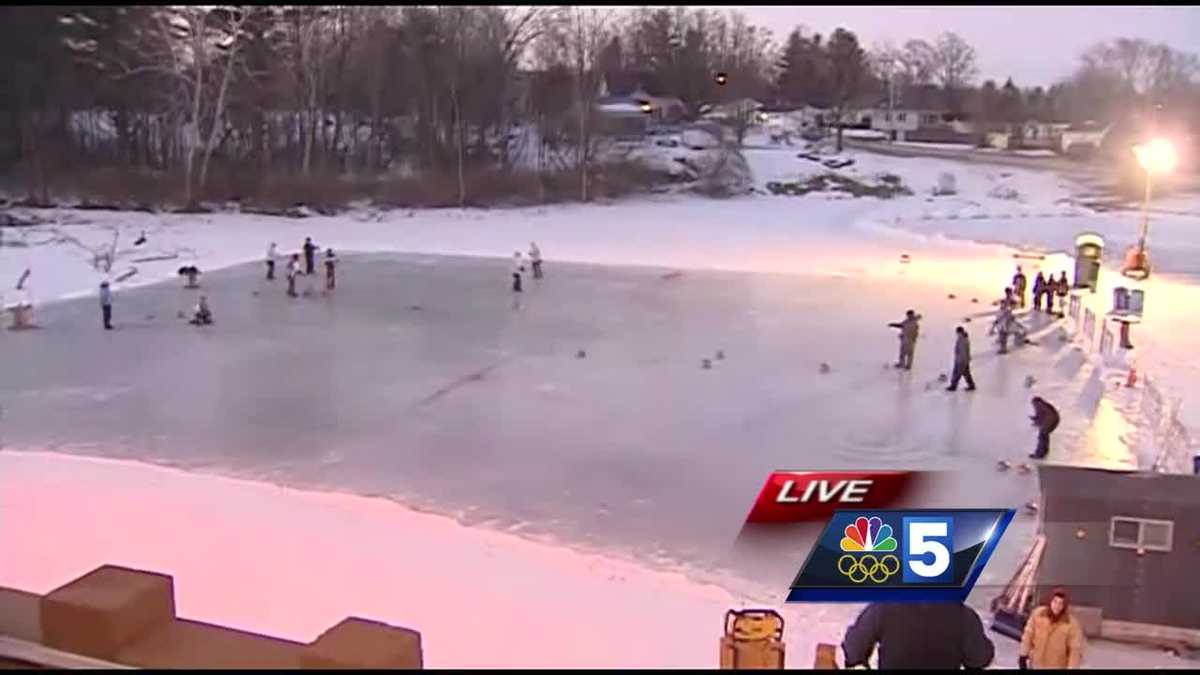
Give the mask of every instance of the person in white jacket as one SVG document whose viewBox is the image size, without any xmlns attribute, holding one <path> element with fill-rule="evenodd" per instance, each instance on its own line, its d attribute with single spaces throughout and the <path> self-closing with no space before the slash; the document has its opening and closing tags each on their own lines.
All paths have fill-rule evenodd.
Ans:
<svg viewBox="0 0 1200 675">
<path fill-rule="evenodd" d="M 277 247 L 275 242 L 272 242 L 269 246 L 265 258 L 267 270 L 266 278 L 269 282 L 274 279 L 275 266 L 277 254 Z"/>
<path fill-rule="evenodd" d="M 529 256 L 531 261 L 532 275 L 534 279 L 543 279 L 542 264 L 542 260 L 540 250 L 535 242 L 530 242 Z"/>
<path fill-rule="evenodd" d="M 522 292 L 522 279 L 524 271 L 524 264 L 521 252 L 516 250 L 513 255 L 513 262 L 512 271 L 513 283 L 512 290 L 517 293 Z"/>
<path fill-rule="evenodd" d="M 288 265 L 287 274 L 288 286 L 287 291 L 287 295 L 291 297 L 297 297 L 296 286 L 296 278 L 301 272 L 301 268 L 298 254 L 293 254 Z"/>
</svg>

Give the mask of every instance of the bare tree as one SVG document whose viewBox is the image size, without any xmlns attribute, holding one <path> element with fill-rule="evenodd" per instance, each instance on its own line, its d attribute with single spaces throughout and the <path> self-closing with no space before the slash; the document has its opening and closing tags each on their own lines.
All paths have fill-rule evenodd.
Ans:
<svg viewBox="0 0 1200 675">
<path fill-rule="evenodd" d="M 832 92 L 832 106 L 837 126 L 836 143 L 837 151 L 841 152 L 843 148 L 843 118 L 848 109 L 865 91 L 869 73 L 867 58 L 854 33 L 838 27 L 833 33 L 826 48 L 833 87 Z"/>
<path fill-rule="evenodd" d="M 957 34 L 952 32 L 944 32 L 938 37 L 933 54 L 934 73 L 945 91 L 949 104 L 957 111 L 961 111 L 962 103 L 961 97 L 964 89 L 970 85 L 978 73 L 976 52 L 973 47 Z"/>
<path fill-rule="evenodd" d="M 611 36 L 610 24 L 613 14 L 608 10 L 572 6 L 559 9 L 555 37 L 571 69 L 574 83 L 574 103 L 576 119 L 575 163 L 580 175 L 580 199 L 587 202 L 591 197 L 591 169 L 598 153 L 598 139 L 595 107 L 604 74 L 601 65 L 601 55 Z"/>
</svg>

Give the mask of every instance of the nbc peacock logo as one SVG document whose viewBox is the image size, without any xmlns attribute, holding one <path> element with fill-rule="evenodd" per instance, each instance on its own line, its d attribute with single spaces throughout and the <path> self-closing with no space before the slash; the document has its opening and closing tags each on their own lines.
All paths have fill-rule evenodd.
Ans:
<svg viewBox="0 0 1200 675">
<path fill-rule="evenodd" d="M 837 570 L 853 583 L 862 584 L 868 581 L 878 584 L 883 583 L 900 570 L 900 562 L 897 556 L 893 554 L 899 547 L 891 526 L 885 523 L 877 516 L 868 517 L 858 516 L 854 522 L 846 526 L 843 537 L 840 542 L 840 548 L 843 554 L 837 561 Z"/>
</svg>

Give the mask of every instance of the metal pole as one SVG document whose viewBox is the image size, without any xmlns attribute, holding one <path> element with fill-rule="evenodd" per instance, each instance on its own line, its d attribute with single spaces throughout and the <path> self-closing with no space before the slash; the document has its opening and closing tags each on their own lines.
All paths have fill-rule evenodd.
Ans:
<svg viewBox="0 0 1200 675">
<path fill-rule="evenodd" d="M 895 84 L 895 65 L 894 61 L 889 61 L 889 93 L 888 116 L 888 125 L 889 133 L 888 137 L 889 143 L 894 142 L 896 136 L 894 110 Z"/>
<path fill-rule="evenodd" d="M 1138 246 L 1138 250 L 1139 258 L 1144 262 L 1145 252 L 1145 245 L 1148 234 L 1149 220 L 1149 205 L 1151 197 L 1151 171 L 1147 168 L 1146 173 L 1145 189 L 1142 213 L 1142 220 Z"/>
</svg>

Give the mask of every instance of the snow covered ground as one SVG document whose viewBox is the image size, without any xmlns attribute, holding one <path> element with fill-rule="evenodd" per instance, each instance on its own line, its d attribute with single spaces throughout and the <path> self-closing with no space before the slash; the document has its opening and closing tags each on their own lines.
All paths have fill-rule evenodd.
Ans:
<svg viewBox="0 0 1200 675">
<path fill-rule="evenodd" d="M 34 212 L 55 224 L 4 232 L 0 279 L 15 279 L 29 266 L 35 302 L 90 295 L 104 274 L 92 268 L 91 256 L 121 231 L 112 277 L 134 267 L 137 274 L 117 287 L 118 303 L 153 289 L 128 290 L 174 276 L 176 268 L 193 261 L 205 271 L 260 259 L 270 240 L 294 249 L 306 236 L 342 252 L 397 251 L 503 257 L 537 240 L 553 273 L 556 262 L 779 273 L 806 277 L 790 282 L 724 282 L 733 299 L 670 302 L 617 285 L 607 290 L 668 321 L 597 331 L 636 361 L 640 331 L 652 336 L 674 321 L 720 327 L 716 335 L 744 341 L 751 363 L 702 374 L 724 376 L 737 397 L 698 389 L 698 326 L 647 350 L 667 388 L 654 389 L 616 362 L 603 363 L 613 382 L 593 416 L 549 418 L 590 442 L 648 431 L 643 395 L 662 401 L 687 396 L 656 433 L 665 453 L 649 463 L 628 453 L 591 452 L 589 474 L 618 481 L 629 471 L 664 477 L 689 462 L 686 444 L 669 445 L 671 436 L 717 439 L 692 463 L 723 499 L 707 514 L 741 517 L 769 469 L 808 463 L 952 466 L 1016 506 L 1034 487 L 990 470 L 996 458 L 1021 452 L 1031 439 L 1005 430 L 1025 415 L 1026 373 L 1070 412 L 1055 439 L 1063 460 L 1125 467 L 1136 460 L 1122 426 L 1134 423 L 1115 406 L 1101 373 L 1050 326 L 1041 344 L 1005 359 L 986 358 L 985 317 L 972 322 L 980 390 L 973 400 L 925 390 L 947 366 L 952 325 L 983 310 L 1013 270 L 1010 244 L 1050 251 L 1065 249 L 1079 229 L 1098 230 L 1121 243 L 1134 235 L 1131 215 L 1094 213 L 1072 202 L 1077 186 L 1035 172 L 848 153 L 857 163 L 841 172 L 851 176 L 899 175 L 915 194 L 890 200 L 815 194 L 800 197 L 757 195 L 723 201 L 669 195 L 602 205 L 488 211 L 370 212 L 292 220 L 234 214 L 175 216 L 59 210 Z M 712 666 L 724 608 L 778 601 L 783 583 L 754 584 L 725 570 L 687 568 L 726 534 L 676 538 L 657 562 L 593 503 L 547 502 L 542 508 L 591 514 L 574 529 L 606 534 L 589 545 L 537 522 L 506 525 L 518 535 L 462 526 L 446 516 L 418 514 L 391 501 L 283 488 L 135 464 L 42 453 L 30 424 L 9 421 L 43 406 L 10 390 L 1 399 L 0 441 L 17 428 L 23 452 L 0 451 L 0 502 L 23 517 L 0 519 L 4 541 L 22 541 L 0 564 L 0 584 L 45 591 L 103 561 L 132 564 L 176 574 L 182 615 L 305 639 L 348 612 L 421 628 L 432 665 Z M 1151 232 L 1156 262 L 1164 273 L 1149 283 L 1146 325 L 1134 331 L 1140 360 L 1177 396 L 1193 401 L 1195 314 L 1166 309 L 1196 299 L 1193 219 L 1162 217 Z M 884 326 L 909 304 L 928 314 L 911 386 L 855 384 L 884 377 L 878 366 L 894 355 L 895 337 Z M 837 641 L 853 607 L 788 607 L 790 663 L 806 665 L 816 641 Z M 787 149 L 746 151 L 759 186 L 827 170 Z M 1027 544 L 1033 520 L 1014 525 L 981 585 L 1003 582 Z M 91 384 L 70 391 L 71 373 L 60 368 L 48 399 L 104 407 L 123 395 Z M 4 333 L 0 335 L 0 373 L 18 373 L 33 386 L 40 375 L 22 361 L 33 333 Z M 40 310 L 45 334 L 95 323 L 93 301 Z M 1095 645 L 1088 665 L 1181 665 L 1158 654 Z M 484 420 L 475 432 L 485 436 L 516 425 L 504 447 L 522 449 L 521 412 Z M 135 447 L 146 438 L 130 433 L 123 448 L 71 446 L 65 452 L 156 460 Z M 294 484 L 287 457 L 275 457 L 274 472 L 209 466 L 208 470 Z M 215 592 L 219 581 L 249 577 L 261 583 L 263 597 Z M 498 624 L 546 626 L 549 615 L 558 629 L 558 651 L 546 649 L 544 633 L 502 630 Z M 100 331 L 60 343 L 93 354 L 134 347 L 97 346 Z M 955 173 L 958 195 L 934 198 L 932 190 L 944 171 Z M 822 433 L 816 455 L 795 450 L 806 426 Z M 1015 664 L 1015 645 L 997 636 L 1000 666 Z M 637 526 L 636 502 L 604 509 Z M 514 486 L 500 474 L 490 487 L 496 496 L 533 489 Z M 85 499 L 96 526 L 78 531 L 78 499 Z M 479 261 L 496 267 L 497 301 L 507 302 L 501 261 Z M 440 509 L 420 497 L 419 506 L 464 519 L 460 502 Z M 799 564 L 799 558 L 754 569 L 767 577 Z M 570 390 L 597 384 L 568 379 L 556 366 L 549 372 Z M 154 503 L 154 518 L 119 526 Z M 1067 270 L 1066 257 L 1050 255 L 1044 267 Z M 833 377 L 819 378 L 815 363 L 834 363 Z M 454 649 L 458 636 L 469 635 L 477 650 Z M 194 532 L 183 541 L 172 531 L 186 521 Z M 982 608 L 992 589 L 981 587 L 972 602 Z M 657 515 L 683 518 L 680 508 L 663 508 Z M 734 456 L 724 470 L 716 448 Z M 290 596 L 311 603 L 304 608 L 282 601 Z M 337 583 L 313 584 L 318 571 Z M 80 381 L 105 377 L 103 366 Z M 466 401 L 481 411 L 491 399 Z M 749 485 L 734 487 L 722 470 Z M 143 230 L 148 244 L 131 247 Z M 453 602 L 470 592 L 471 606 Z M 512 342 L 502 331 L 489 339 Z"/>
</svg>

